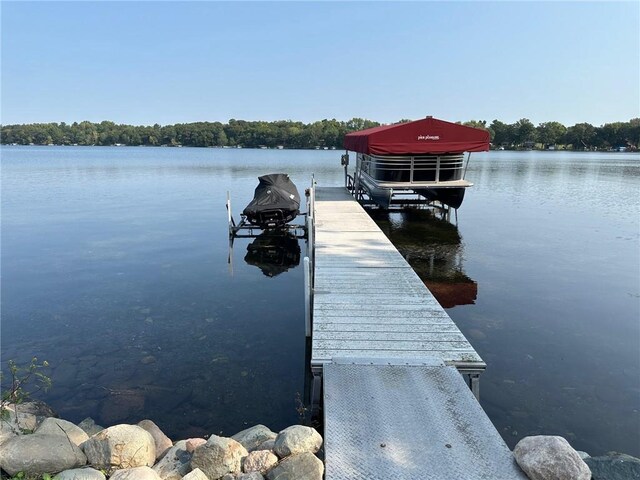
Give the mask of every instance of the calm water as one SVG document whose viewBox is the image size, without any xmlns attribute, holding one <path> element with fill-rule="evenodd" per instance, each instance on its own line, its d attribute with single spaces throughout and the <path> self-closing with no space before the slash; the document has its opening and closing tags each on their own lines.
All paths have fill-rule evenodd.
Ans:
<svg viewBox="0 0 640 480">
<path fill-rule="evenodd" d="M 2 359 L 28 360 L 32 354 L 50 362 L 54 388 L 44 397 L 63 417 L 77 422 L 90 415 L 103 425 L 152 418 L 173 438 L 214 433 L 232 434 L 250 424 L 265 423 L 275 430 L 299 421 L 298 407 L 304 396 L 305 358 L 303 282 L 295 248 L 271 254 L 275 267 L 249 247 L 251 239 L 236 240 L 230 269 L 225 208 L 226 191 L 230 189 L 236 213 L 251 199 L 259 174 L 287 171 L 302 192 L 314 172 L 320 186 L 341 185 L 339 151 L 298 151 L 144 148 L 2 147 Z M 509 445 L 529 434 L 564 434 L 575 447 L 596 454 L 615 449 L 640 456 L 640 306 L 639 213 L 640 161 L 637 155 L 536 152 L 474 154 L 467 177 L 475 182 L 458 214 L 457 228 L 416 214 L 374 214 L 377 221 L 407 257 L 490 367 L 481 379 L 482 404 Z"/>
</svg>

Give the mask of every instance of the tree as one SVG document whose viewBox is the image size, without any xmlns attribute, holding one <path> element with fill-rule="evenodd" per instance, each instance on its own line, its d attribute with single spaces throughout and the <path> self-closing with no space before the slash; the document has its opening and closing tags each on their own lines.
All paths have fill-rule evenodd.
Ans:
<svg viewBox="0 0 640 480">
<path fill-rule="evenodd" d="M 588 123 L 580 123 L 568 128 L 565 137 L 565 141 L 567 144 L 571 144 L 573 149 L 587 149 L 592 147 L 595 136 L 595 130 L 594 126 Z"/>
<path fill-rule="evenodd" d="M 526 118 L 522 118 L 515 123 L 513 127 L 515 135 L 515 143 L 518 145 L 523 145 L 527 143 L 530 143 L 535 141 L 536 128 L 530 120 Z"/>
<path fill-rule="evenodd" d="M 514 144 L 514 130 L 512 125 L 506 124 L 496 119 L 490 124 L 490 131 L 493 131 L 493 144 L 500 146 L 510 146 Z"/>
<path fill-rule="evenodd" d="M 565 126 L 558 122 L 553 121 L 551 122 L 540 123 L 536 129 L 538 140 L 542 143 L 545 148 L 549 146 L 558 144 L 563 138 L 567 130 Z"/>
</svg>

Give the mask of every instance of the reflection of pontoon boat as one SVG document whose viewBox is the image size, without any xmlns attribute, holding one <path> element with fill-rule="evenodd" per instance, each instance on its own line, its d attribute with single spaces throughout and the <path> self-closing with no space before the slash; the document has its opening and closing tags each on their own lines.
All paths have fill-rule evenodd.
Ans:
<svg viewBox="0 0 640 480">
<path fill-rule="evenodd" d="M 395 195 L 418 194 L 429 202 L 436 201 L 453 208 L 461 207 L 465 190 L 473 184 L 464 179 L 466 169 L 464 159 L 464 152 L 488 151 L 490 138 L 488 131 L 427 117 L 418 121 L 377 127 L 347 134 L 344 143 L 346 150 L 358 153 L 352 188 L 353 193 L 362 200 L 361 194 L 366 194 L 372 202 L 387 210 L 392 203 Z M 342 162 L 347 167 L 349 158 Z M 398 200 L 405 204 L 411 202 Z"/>
<path fill-rule="evenodd" d="M 258 267 L 267 277 L 274 277 L 299 265 L 300 261 L 301 250 L 296 236 L 288 232 L 269 232 L 267 231 L 256 237 L 254 241 L 247 246 L 247 253 L 244 259 L 247 264 Z"/>
<path fill-rule="evenodd" d="M 270 174 L 259 177 L 259 185 L 256 187 L 253 199 L 244 210 L 243 214 L 250 223 L 264 229 L 282 227 L 289 222 L 296 218 L 299 213 L 300 201 L 300 196 L 296 187 L 286 174 Z"/>
<path fill-rule="evenodd" d="M 392 242 L 422 280 L 443 308 L 449 308 L 459 305 L 474 304 L 477 297 L 478 284 L 464 273 L 464 249 L 462 239 L 456 225 L 435 216 L 433 212 L 415 209 L 406 209 L 394 212 L 373 209 L 370 214 L 385 234 Z"/>
</svg>

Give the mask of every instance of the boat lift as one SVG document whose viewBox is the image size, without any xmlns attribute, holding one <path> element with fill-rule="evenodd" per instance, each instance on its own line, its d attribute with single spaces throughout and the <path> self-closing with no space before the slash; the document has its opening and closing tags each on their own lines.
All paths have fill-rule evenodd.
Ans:
<svg viewBox="0 0 640 480">
<path fill-rule="evenodd" d="M 240 214 L 240 221 L 236 223 L 232 213 L 231 204 L 230 192 L 227 190 L 227 197 L 226 206 L 228 217 L 229 236 L 231 242 L 236 238 L 256 238 L 262 233 L 267 230 L 248 222 L 245 215 Z M 274 232 L 281 231 L 291 233 L 298 239 L 307 239 L 308 222 L 305 221 L 305 224 L 294 224 L 288 223 L 273 229 Z M 307 208 L 309 205 L 309 199 L 310 193 L 308 189 L 304 191 L 307 198 Z M 308 218 L 308 212 L 303 212 L 298 215 Z"/>
<path fill-rule="evenodd" d="M 234 240 L 237 238 L 256 238 L 269 230 L 275 235 L 281 234 L 307 240 L 307 257 L 311 256 L 309 245 L 313 245 L 313 220 L 314 188 L 307 188 L 304 193 L 306 200 L 307 212 L 302 212 L 298 215 L 304 217 L 304 224 L 300 224 L 288 223 L 273 229 L 264 229 L 259 226 L 250 223 L 244 214 L 240 214 L 240 220 L 238 223 L 234 218 L 232 212 L 230 191 L 227 191 L 226 207 L 228 217 L 229 245 L 228 262 L 230 271 L 233 275 L 233 252 Z M 314 180 L 312 175 L 312 187 L 314 184 Z M 307 258 L 306 263 L 310 262 Z"/>
</svg>

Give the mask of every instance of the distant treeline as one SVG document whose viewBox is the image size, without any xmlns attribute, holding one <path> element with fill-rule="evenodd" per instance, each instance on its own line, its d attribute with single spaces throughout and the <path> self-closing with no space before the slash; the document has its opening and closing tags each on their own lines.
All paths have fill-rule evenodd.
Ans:
<svg viewBox="0 0 640 480">
<path fill-rule="evenodd" d="M 1 144 L 38 145 L 123 145 L 216 147 L 275 148 L 342 148 L 343 138 L 347 133 L 380 125 L 380 123 L 360 118 L 354 118 L 348 121 L 322 120 L 307 124 L 293 121 L 248 121 L 231 119 L 228 123 L 214 122 L 200 122 L 170 125 L 134 126 L 105 121 L 98 123 L 85 121 L 71 124 L 61 123 L 45 123 L 1 126 Z M 579 150 L 590 149 L 618 149 L 637 150 L 640 143 L 640 118 L 634 118 L 627 122 L 610 123 L 597 127 L 587 123 L 579 123 L 568 128 L 558 122 L 545 122 L 535 126 L 529 119 L 524 118 L 508 125 L 496 119 L 491 122 L 471 120 L 462 124 L 488 130 L 491 134 L 493 148 L 501 147 L 509 149 L 532 148 L 561 148 Z M 410 121 L 405 119 L 397 123 Z"/>
</svg>

